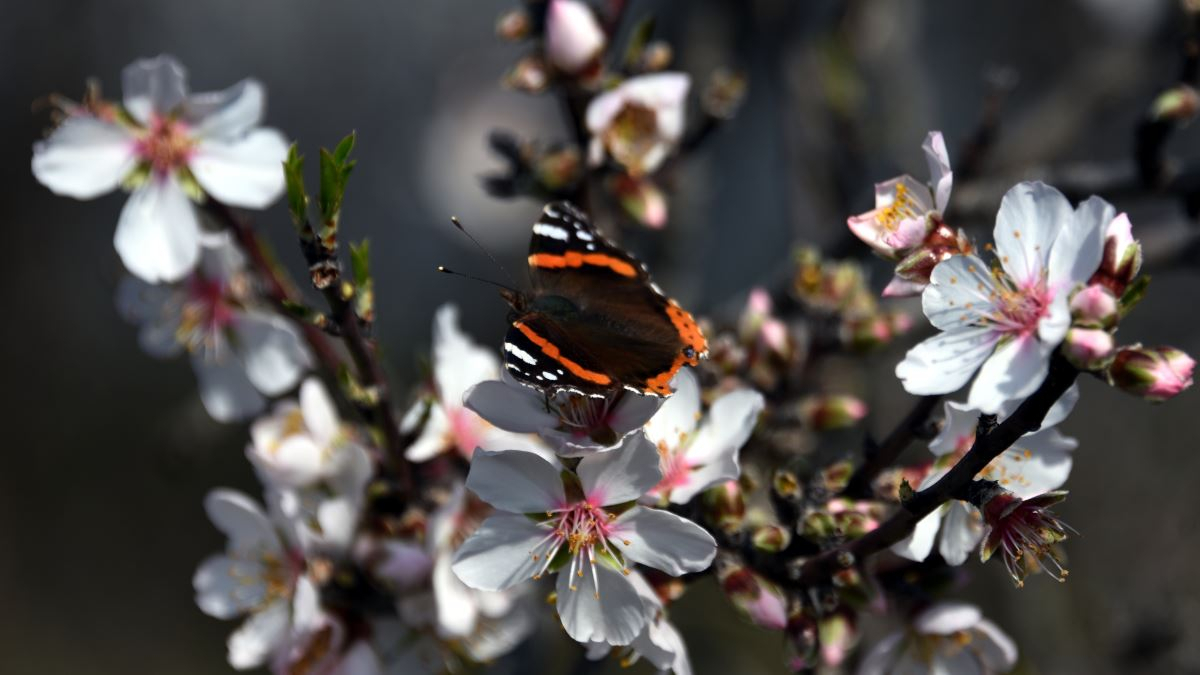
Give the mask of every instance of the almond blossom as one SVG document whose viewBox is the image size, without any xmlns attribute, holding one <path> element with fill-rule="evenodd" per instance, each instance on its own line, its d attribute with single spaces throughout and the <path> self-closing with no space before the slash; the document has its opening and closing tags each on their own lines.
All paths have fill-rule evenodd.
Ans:
<svg viewBox="0 0 1200 675">
<path fill-rule="evenodd" d="M 713 402 L 706 416 L 701 414 L 700 388 L 694 373 L 684 368 L 673 380 L 674 394 L 645 425 L 646 435 L 658 450 L 663 478 L 650 492 L 652 496 L 677 504 L 685 504 L 705 489 L 740 477 L 738 453 L 750 436 L 765 405 L 762 395 L 750 389 L 740 389 L 726 393 Z"/>
<path fill-rule="evenodd" d="M 1011 639 L 993 623 L 985 619 L 976 607 L 964 603 L 944 602 L 930 607 L 917 616 L 906 630 L 891 635 L 878 642 L 861 662 L 857 671 L 858 675 L 919 675 L 923 674 L 990 675 L 1009 672 L 1017 663 L 1017 649 Z"/>
<path fill-rule="evenodd" d="M 209 237 L 197 269 L 181 283 L 172 285 L 151 285 L 135 277 L 126 277 L 118 287 L 117 307 L 126 318 L 140 325 L 139 342 L 144 351 L 158 358 L 170 358 L 187 351 L 198 381 L 201 400 L 212 418 L 225 422 L 242 420 L 262 412 L 267 398 L 279 395 L 294 387 L 310 364 L 308 352 L 294 326 L 255 301 L 242 254 L 226 236 Z"/>
<path fill-rule="evenodd" d="M 715 555 L 716 543 L 708 533 L 694 523 L 670 513 L 633 504 L 662 479 L 655 446 L 644 440 L 620 451 L 590 455 L 579 461 L 574 473 L 564 473 L 562 466 L 534 453 L 517 450 L 476 452 L 466 486 L 500 512 L 488 518 L 457 552 L 451 568 L 466 585 L 481 590 L 500 591 L 549 573 L 557 573 L 556 607 L 566 631 L 575 641 L 628 645 L 636 639 L 648 623 L 643 601 L 629 579 L 632 563 L 645 564 L 674 576 L 706 569 Z"/>
<path fill-rule="evenodd" d="M 279 166 L 287 154 L 287 141 L 278 130 L 258 127 L 264 113 L 265 91 L 260 83 L 249 78 L 221 92 L 189 94 L 185 68 L 166 55 L 134 62 L 123 71 L 124 109 L 105 115 L 93 114 L 81 107 L 69 109 L 69 116 L 47 139 L 34 145 L 32 169 L 36 179 L 57 194 L 87 200 L 123 187 L 133 190 L 119 218 L 113 243 L 128 271 L 148 282 L 175 281 L 184 277 L 199 261 L 203 236 L 200 219 L 191 202 L 202 200 L 205 193 L 233 206 L 261 209 L 275 201 L 284 190 L 284 176 Z"/>
<path fill-rule="evenodd" d="M 676 148 L 682 138 L 685 126 L 686 100 L 691 81 L 687 73 L 665 72 L 638 76 L 626 80 L 614 88 L 599 95 L 590 102 L 586 114 L 586 126 L 592 136 L 589 148 L 589 160 L 594 165 L 600 164 L 607 153 L 632 176 L 639 177 L 654 172 Z"/>
<path fill-rule="evenodd" d="M 1060 488 L 1067 480 L 1073 463 L 1071 453 L 1077 446 L 1077 440 L 1065 436 L 1053 428 L 1068 416 L 1079 399 L 1078 388 L 1074 386 L 1049 410 L 1039 430 L 1025 435 L 990 463 L 978 474 L 979 479 L 995 481 L 1004 489 L 1022 499 Z M 892 547 L 894 553 L 919 562 L 928 557 L 937 538 L 941 557 L 951 565 L 961 565 L 977 546 L 984 534 L 985 526 L 979 509 L 965 501 L 951 500 L 918 522 L 912 534 Z M 974 444 L 980 411 L 961 403 L 946 402 L 944 427 L 928 446 L 936 458 L 929 473 L 918 486 L 921 491 L 934 484 L 952 468 Z M 1005 403 L 1001 416 L 1011 415 L 1020 401 Z"/>
<path fill-rule="evenodd" d="M 619 656 L 622 667 L 626 667 L 644 658 L 661 673 L 670 672 L 676 675 L 691 675 L 692 668 L 682 636 L 666 616 L 663 601 L 648 581 L 640 573 L 632 572 L 628 577 L 642 600 L 648 615 L 647 623 L 641 634 L 627 647 L 614 648 L 603 642 L 594 642 L 588 645 L 587 657 L 592 660 L 599 660 L 612 653 Z"/>
<path fill-rule="evenodd" d="M 1065 337 L 1071 322 L 1068 300 L 1076 287 L 1086 283 L 1100 265 L 1105 228 L 1114 220 L 1114 207 L 1094 196 L 1074 210 L 1060 192 L 1038 181 L 1016 185 L 1003 197 L 994 231 L 999 267 L 991 269 L 975 255 L 956 255 L 936 265 L 922 297 L 924 313 L 941 333 L 911 349 L 895 371 L 908 392 L 920 395 L 951 393 L 965 385 L 979 371 L 968 396 L 968 404 L 988 414 L 996 413 L 1005 401 L 1025 398 L 1040 386 L 1048 371 L 1051 354 Z"/>
<path fill-rule="evenodd" d="M 416 462 L 427 461 L 446 451 L 453 451 L 469 459 L 477 446 L 490 449 L 513 448 L 544 451 L 544 447 L 527 433 L 513 433 L 489 422 L 464 404 L 464 397 L 478 383 L 499 378 L 501 371 L 500 361 L 494 351 L 478 345 L 459 329 L 457 307 L 447 303 L 436 311 L 433 328 L 433 373 L 434 395 L 433 400 L 420 402 L 411 409 L 402 422 L 402 429 L 408 431 L 415 427 L 427 410 L 427 415 L 420 434 L 406 452 L 406 459 Z"/>
</svg>

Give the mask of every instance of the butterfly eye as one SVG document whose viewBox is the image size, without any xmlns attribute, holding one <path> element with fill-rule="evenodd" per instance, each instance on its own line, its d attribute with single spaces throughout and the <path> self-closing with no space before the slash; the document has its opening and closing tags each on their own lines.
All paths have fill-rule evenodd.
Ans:
<svg viewBox="0 0 1200 675">
<path fill-rule="evenodd" d="M 686 346 L 683 350 L 683 354 L 686 358 L 691 359 L 695 357 L 695 352 L 694 348 L 690 346 Z"/>
</svg>

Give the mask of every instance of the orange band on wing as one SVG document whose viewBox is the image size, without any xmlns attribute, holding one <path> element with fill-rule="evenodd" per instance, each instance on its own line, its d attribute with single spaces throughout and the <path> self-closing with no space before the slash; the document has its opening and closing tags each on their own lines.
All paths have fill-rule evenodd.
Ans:
<svg viewBox="0 0 1200 675">
<path fill-rule="evenodd" d="M 674 361 L 668 370 L 648 380 L 644 384 L 644 391 L 662 396 L 670 396 L 672 393 L 669 384 L 677 371 L 690 360 L 681 354 L 674 359 Z"/>
<path fill-rule="evenodd" d="M 690 313 L 680 307 L 674 300 L 670 300 L 666 309 L 667 314 L 684 344 L 693 348 L 696 352 L 695 357 L 686 361 L 691 365 L 696 365 L 701 357 L 707 353 L 707 342 L 699 327 Z"/>
<path fill-rule="evenodd" d="M 562 255 L 542 253 L 530 255 L 528 261 L 531 266 L 543 268 L 577 268 L 586 265 L 606 267 L 623 276 L 633 278 L 637 276 L 637 271 L 634 266 L 623 260 L 609 255 L 598 253 L 591 253 L 585 254 L 574 251 L 569 251 Z"/>
<path fill-rule="evenodd" d="M 562 355 L 558 348 L 547 340 L 539 335 L 522 322 L 516 322 L 512 325 L 521 332 L 548 356 L 563 365 L 574 375 L 584 380 L 600 385 L 607 385 L 611 383 L 611 378 L 604 374 L 589 370 Z"/>
</svg>

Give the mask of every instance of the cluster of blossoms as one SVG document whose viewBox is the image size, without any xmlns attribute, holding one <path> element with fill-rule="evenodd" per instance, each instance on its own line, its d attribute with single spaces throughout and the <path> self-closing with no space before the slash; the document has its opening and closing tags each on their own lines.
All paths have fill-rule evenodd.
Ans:
<svg viewBox="0 0 1200 675">
<path fill-rule="evenodd" d="M 205 410 L 221 422 L 250 422 L 246 455 L 264 488 L 261 502 L 231 489 L 212 490 L 203 507 L 229 543 L 194 572 L 195 601 L 206 615 L 243 622 L 228 639 L 228 661 L 234 668 L 337 675 L 455 672 L 502 657 L 531 635 L 547 603 L 583 658 L 615 657 L 686 675 L 693 667 L 669 611 L 689 587 L 684 578 L 708 573 L 744 619 L 781 637 L 792 671 L 858 669 L 858 673 L 1000 673 L 1015 667 L 1013 642 L 973 606 L 939 599 L 940 576 L 978 551 L 982 562 L 998 556 L 1019 587 L 1037 570 L 1064 581 L 1061 547 L 1073 530 L 1049 508 L 1063 500 L 1077 442 L 1056 430 L 1080 399 L 1074 378 L 1084 372 L 1152 402 L 1170 399 L 1191 386 L 1194 361 L 1180 350 L 1116 344 L 1116 330 L 1148 287 L 1129 219 L 1097 196 L 1076 206 L 1042 183 L 1019 183 L 1000 202 L 993 241 L 980 249 L 944 221 L 953 179 L 945 139 L 936 131 L 925 139 L 931 184 L 903 176 L 876 185 L 876 209 L 848 220 L 850 232 L 897 265 L 884 296 L 920 295 L 924 316 L 938 333 L 910 349 L 894 371 L 907 392 L 924 397 L 908 420 L 880 444 L 868 438 L 863 462 L 825 449 L 843 443 L 869 411 L 859 396 L 820 377 L 820 357 L 878 352 L 915 326 L 905 313 L 881 307 L 861 266 L 799 249 L 786 288 L 750 290 L 742 313 L 726 325 L 707 322 L 712 357 L 693 368 L 671 367 L 669 391 L 528 386 L 503 368 L 500 350 L 482 346 L 461 331 L 455 306 L 441 306 L 434 318 L 430 375 L 398 416 L 371 341 L 373 289 L 365 244 L 351 248 L 352 277 L 342 279 L 337 254 L 338 225 L 353 138 L 321 156 L 320 222 L 311 225 L 300 157 L 277 131 L 262 128 L 264 88 L 250 79 L 220 93 L 189 95 L 182 66 L 165 56 L 130 65 L 120 105 L 91 95 L 81 104 L 65 103 L 60 126 L 34 148 L 32 172 L 51 191 L 85 200 L 120 187 L 132 192 L 116 227 L 115 248 L 130 274 L 117 291 L 118 307 L 139 329 L 139 343 L 156 358 L 189 353 Z M 563 198 L 593 178 L 631 218 L 657 229 L 668 219 L 661 177 L 684 147 L 690 77 L 667 70 L 671 49 L 640 34 L 617 68 L 609 57 L 616 21 L 578 0 L 547 0 L 504 15 L 497 28 L 504 38 L 534 43 L 505 81 L 531 93 L 558 88 L 577 127 L 577 145 L 524 143 L 498 133 L 491 143 L 509 162 L 509 174 L 487 179 L 493 194 Z M 285 193 L 316 290 L 328 300 L 329 314 L 308 307 L 259 247 L 254 232 L 225 207 L 264 208 Z M 722 74 L 701 97 L 707 128 L 735 109 L 742 82 Z M 906 627 L 857 654 L 863 614 L 901 617 Z M 898 468 L 894 462 L 915 437 L 928 440 L 933 459 Z M 965 388 L 964 401 L 945 401 L 940 423 L 929 420 L 942 398 Z M 677 305 L 655 295 L 678 331 Z"/>
</svg>

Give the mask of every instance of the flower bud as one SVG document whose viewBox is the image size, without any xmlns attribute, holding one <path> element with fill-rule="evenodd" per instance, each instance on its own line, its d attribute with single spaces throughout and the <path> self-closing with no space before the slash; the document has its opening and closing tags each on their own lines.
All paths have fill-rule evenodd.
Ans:
<svg viewBox="0 0 1200 675">
<path fill-rule="evenodd" d="M 578 74 L 596 65 L 606 43 L 606 37 L 593 12 L 586 4 L 577 0 L 550 0 L 546 13 L 545 38 L 545 55 L 550 64 L 563 73 L 573 75 Z"/>
<path fill-rule="evenodd" d="M 701 503 L 706 519 L 728 533 L 740 529 L 745 519 L 746 507 L 741 487 L 737 481 L 727 481 L 704 492 L 701 498 Z"/>
<path fill-rule="evenodd" d="M 1200 108 L 1200 95 L 1194 87 L 1181 83 L 1159 95 L 1152 104 L 1151 117 L 1155 120 L 1168 120 L 1186 123 L 1195 117 Z"/>
<path fill-rule="evenodd" d="M 626 212 L 637 221 L 653 229 L 660 229 L 665 226 L 668 218 L 668 205 L 664 193 L 652 182 L 647 179 L 633 178 L 626 174 L 619 174 L 611 181 L 611 189 Z"/>
<path fill-rule="evenodd" d="M 1092 277 L 1092 283 L 1103 283 L 1116 295 L 1123 293 L 1126 286 L 1138 275 L 1142 262 L 1142 252 L 1140 243 L 1132 238 L 1131 223 L 1127 215 L 1122 212 L 1107 226 L 1101 266 Z"/>
<path fill-rule="evenodd" d="M 532 24 L 529 14 L 523 9 L 516 9 L 503 13 L 498 19 L 496 25 L 496 35 L 505 40 L 515 42 L 522 40 L 529 36 Z"/>
<path fill-rule="evenodd" d="M 1119 315 L 1119 311 L 1117 299 L 1107 287 L 1101 284 L 1092 284 L 1082 289 L 1071 298 L 1070 308 L 1074 322 L 1078 325 L 1093 326 L 1104 328 L 1112 328 L 1116 323 Z"/>
<path fill-rule="evenodd" d="M 857 640 L 857 631 L 852 617 L 847 612 L 838 612 L 824 618 L 819 625 L 819 638 L 821 658 L 828 667 L 836 668 L 842 664 Z"/>
<path fill-rule="evenodd" d="M 641 69 L 646 72 L 652 72 L 664 70 L 669 67 L 673 58 L 673 51 L 670 45 L 663 41 L 654 41 L 647 44 L 642 52 L 641 59 Z"/>
<path fill-rule="evenodd" d="M 819 629 L 817 622 L 808 612 L 801 610 L 792 612 L 788 618 L 785 632 L 787 639 L 785 646 L 786 667 L 793 672 L 808 672 L 818 665 L 818 650 L 820 646 Z"/>
<path fill-rule="evenodd" d="M 810 430 L 820 432 L 847 428 L 852 426 L 867 415 L 867 406 L 862 401 L 852 396 L 840 395 L 806 397 L 799 403 L 799 413 L 801 424 Z"/>
<path fill-rule="evenodd" d="M 759 550 L 769 553 L 778 553 L 787 547 L 791 539 L 791 534 L 789 530 L 777 524 L 766 524 L 755 528 L 752 534 L 751 539 L 753 546 Z"/>
<path fill-rule="evenodd" d="M 786 600 L 778 587 L 730 558 L 722 558 L 717 565 L 717 575 L 721 588 L 737 609 L 757 626 L 773 630 L 783 630 L 787 624 Z"/>
<path fill-rule="evenodd" d="M 1070 363 L 1083 370 L 1099 370 L 1113 353 L 1115 346 L 1112 334 L 1106 330 L 1082 328 L 1070 328 L 1063 343 L 1063 353 Z"/>
<path fill-rule="evenodd" d="M 549 79 L 546 63 L 541 59 L 534 56 L 526 56 L 519 61 L 507 74 L 504 79 L 504 84 L 516 90 L 534 94 L 544 91 L 548 85 Z"/>
<path fill-rule="evenodd" d="M 1192 385 L 1195 361 L 1186 353 L 1170 347 L 1145 348 L 1139 345 L 1120 349 L 1107 371 L 1111 383 L 1126 392 L 1140 396 L 1152 402 L 1162 402 L 1177 395 Z"/>
<path fill-rule="evenodd" d="M 568 146 L 547 152 L 537 157 L 534 168 L 536 174 L 541 185 L 551 192 L 557 191 L 575 183 L 582 176 L 583 162 L 581 154 L 575 146 Z"/>
</svg>

